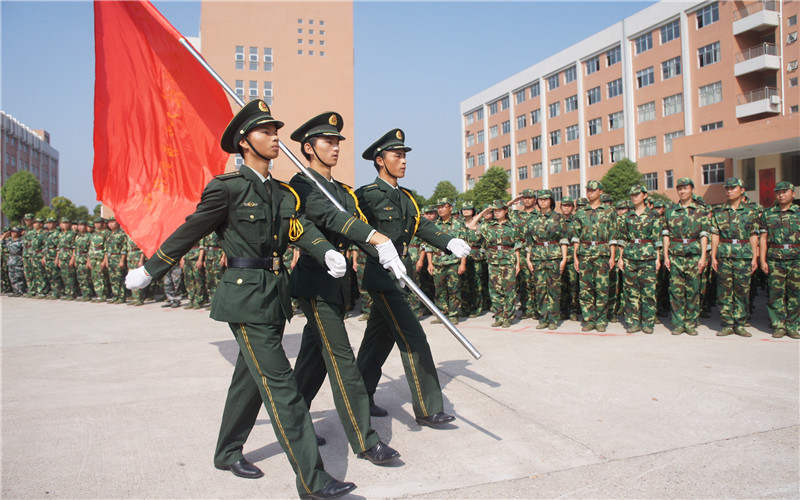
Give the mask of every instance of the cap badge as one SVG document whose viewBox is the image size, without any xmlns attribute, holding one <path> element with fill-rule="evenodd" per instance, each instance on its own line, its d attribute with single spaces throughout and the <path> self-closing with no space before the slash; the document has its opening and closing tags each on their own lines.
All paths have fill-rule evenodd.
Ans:
<svg viewBox="0 0 800 500">
<path fill-rule="evenodd" d="M 268 108 L 265 102 L 263 101 L 259 101 L 258 105 L 259 109 L 263 112 L 268 112 Z"/>
<path fill-rule="evenodd" d="M 399 129 L 396 133 L 397 140 L 398 139 L 402 141 L 403 139 L 403 135 L 401 131 Z"/>
<path fill-rule="evenodd" d="M 338 120 L 336 116 L 337 115 L 331 115 L 328 121 L 331 126 L 337 126 Z"/>
</svg>

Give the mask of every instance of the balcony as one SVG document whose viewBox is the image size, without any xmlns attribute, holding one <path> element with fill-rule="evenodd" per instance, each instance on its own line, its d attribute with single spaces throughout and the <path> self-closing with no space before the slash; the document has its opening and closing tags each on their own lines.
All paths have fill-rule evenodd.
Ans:
<svg viewBox="0 0 800 500">
<path fill-rule="evenodd" d="M 760 71 L 769 70 L 776 71 L 780 69 L 780 57 L 778 53 L 778 47 L 774 44 L 762 43 L 735 55 L 734 75 L 738 77 L 747 74 Z"/>
<path fill-rule="evenodd" d="M 737 96 L 736 118 L 743 118 L 765 113 L 774 113 L 776 114 L 781 112 L 781 104 L 780 89 L 772 87 L 763 87 Z"/>
<path fill-rule="evenodd" d="M 759 31 L 769 28 L 779 27 L 780 23 L 778 0 L 764 0 L 761 2 L 755 3 L 744 8 L 734 11 L 733 34 L 738 35 L 752 30 Z"/>
</svg>

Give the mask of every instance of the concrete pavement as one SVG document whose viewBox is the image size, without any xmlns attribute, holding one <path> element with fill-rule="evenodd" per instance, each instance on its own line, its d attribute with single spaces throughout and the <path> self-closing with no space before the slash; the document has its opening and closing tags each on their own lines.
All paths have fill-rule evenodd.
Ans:
<svg viewBox="0 0 800 500">
<path fill-rule="evenodd" d="M 484 355 L 476 362 L 443 327 L 423 320 L 444 387 L 445 409 L 459 418 L 447 429 L 420 428 L 414 420 L 399 355 L 395 349 L 387 363 L 375 400 L 390 411 L 390 418 L 373 418 L 373 426 L 403 457 L 395 467 L 377 467 L 351 454 L 326 383 L 311 409 L 317 431 L 329 441 L 319 450 L 331 475 L 359 484 L 351 498 L 596 498 L 600 497 L 679 498 L 799 497 L 800 491 L 799 435 L 800 341 L 770 338 L 761 296 L 750 338 L 718 337 L 704 325 L 698 337 L 672 336 L 659 324 L 654 335 L 625 334 L 622 326 L 613 322 L 606 334 L 581 334 L 579 323 L 567 321 L 555 332 L 534 330 L 535 320 L 524 320 L 508 329 L 491 329 L 488 314 L 457 325 Z M 213 468 L 212 457 L 222 408 L 237 348 L 227 325 L 209 320 L 207 311 L 165 310 L 152 303 L 139 307 L 2 297 L 2 497 L 12 498 L 295 498 L 294 476 L 263 411 L 244 451 L 267 475 L 260 480 L 244 480 Z M 305 318 L 296 318 L 287 326 L 284 345 L 290 358 L 296 357 Z M 366 323 L 346 320 L 356 349 Z"/>
</svg>

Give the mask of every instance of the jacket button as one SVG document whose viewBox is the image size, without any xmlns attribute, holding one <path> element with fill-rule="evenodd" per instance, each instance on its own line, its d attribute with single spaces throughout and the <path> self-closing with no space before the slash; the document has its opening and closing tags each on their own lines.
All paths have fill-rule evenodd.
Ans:
<svg viewBox="0 0 800 500">
<path fill-rule="evenodd" d="M 278 256 L 278 253 L 277 252 L 273 252 L 273 256 Z"/>
<path fill-rule="evenodd" d="M 275 234 L 273 237 L 274 240 L 277 240 L 278 238 L 277 234 L 276 236 Z"/>
<path fill-rule="evenodd" d="M 254 215 L 252 213 L 249 217 L 251 220 L 254 219 Z"/>
<path fill-rule="evenodd" d="M 392 220 L 392 216 L 390 216 L 389 215 L 388 220 Z"/>
<path fill-rule="evenodd" d="M 274 271 L 274 274 L 277 275 L 279 274 L 279 271 Z"/>
<path fill-rule="evenodd" d="M 241 285 L 243 281 L 242 278 L 238 278 L 240 279 L 237 279 L 236 283 L 240 285 L 240 283 Z"/>
</svg>

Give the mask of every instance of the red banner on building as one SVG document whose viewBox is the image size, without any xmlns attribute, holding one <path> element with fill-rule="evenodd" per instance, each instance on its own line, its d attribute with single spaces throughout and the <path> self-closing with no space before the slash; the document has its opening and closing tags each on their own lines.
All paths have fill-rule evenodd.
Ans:
<svg viewBox="0 0 800 500">
<path fill-rule="evenodd" d="M 193 212 L 205 185 L 213 176 L 223 173 L 228 154 L 220 149 L 219 140 L 232 115 L 231 108 L 223 89 L 180 43 L 182 36 L 148 1 L 94 1 L 96 62 L 94 118 L 94 155 L 93 177 L 98 199 L 112 210 L 123 228 L 147 255 L 151 256 L 165 239 Z"/>
</svg>

